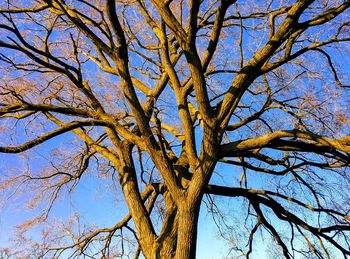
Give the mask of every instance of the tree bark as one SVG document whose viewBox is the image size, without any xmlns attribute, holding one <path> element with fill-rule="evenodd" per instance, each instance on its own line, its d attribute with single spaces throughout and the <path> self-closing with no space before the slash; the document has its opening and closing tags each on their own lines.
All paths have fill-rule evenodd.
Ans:
<svg viewBox="0 0 350 259">
<path fill-rule="evenodd" d="M 178 216 L 178 226 L 176 254 L 175 259 L 192 259 L 196 258 L 196 247 L 197 233 L 199 213 L 200 208 L 199 204 L 187 204 L 187 201 L 184 201 L 179 209 Z"/>
</svg>

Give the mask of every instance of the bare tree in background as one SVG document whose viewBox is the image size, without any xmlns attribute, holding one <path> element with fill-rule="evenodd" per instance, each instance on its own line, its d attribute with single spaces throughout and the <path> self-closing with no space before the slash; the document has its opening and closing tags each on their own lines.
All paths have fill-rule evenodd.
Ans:
<svg viewBox="0 0 350 259">
<path fill-rule="evenodd" d="M 21 246 L 25 247 L 26 233 L 30 227 L 47 222 L 54 216 L 50 213 L 58 198 L 74 192 L 88 174 L 98 175 L 115 184 L 117 192 L 106 190 L 112 195 L 122 193 L 129 212 L 121 221 L 110 227 L 80 229 L 78 216 L 58 227 L 44 229 L 41 241 L 30 243 L 32 250 L 14 252 L 16 256 L 32 256 L 48 258 L 69 257 L 114 258 L 133 254 L 137 259 L 141 254 L 148 258 L 195 258 L 199 211 L 203 200 L 215 218 L 221 233 L 230 240 L 232 256 L 254 256 L 255 239 L 259 234 L 271 239 L 276 247 L 275 256 L 293 257 L 338 258 L 350 256 L 350 201 L 349 196 L 350 178 L 349 93 L 348 89 L 350 38 L 349 0 L 337 1 L 241 1 L 217 0 L 204 1 L 186 0 L 154 1 L 140 0 L 100 1 L 31 0 L 25 1 L 3 1 L 0 8 L 1 20 L 0 56 L 2 76 L 0 87 L 1 153 L 22 153 L 27 156 L 50 140 L 50 145 L 56 145 L 45 168 L 20 171 L 1 172 L 1 191 L 7 197 L 23 194 L 30 197 L 30 206 L 34 209 L 46 202 L 46 208 L 30 221 L 24 222 L 18 229 Z M 229 197 L 238 213 L 237 224 L 232 227 L 225 223 L 230 216 L 225 213 L 217 196 Z M 65 149 L 65 135 L 76 147 Z"/>
</svg>

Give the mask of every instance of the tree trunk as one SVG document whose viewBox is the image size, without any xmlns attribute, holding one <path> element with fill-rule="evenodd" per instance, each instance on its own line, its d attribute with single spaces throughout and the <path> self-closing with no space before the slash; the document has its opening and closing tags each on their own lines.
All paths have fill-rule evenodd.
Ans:
<svg viewBox="0 0 350 259">
<path fill-rule="evenodd" d="M 169 214 L 164 223 L 163 228 L 159 237 L 154 243 L 152 251 L 142 248 L 143 253 L 147 259 L 164 259 L 162 258 L 171 259 L 194 259 L 196 255 L 197 227 L 200 205 L 192 206 L 186 201 L 183 201 L 178 207 Z"/>
<path fill-rule="evenodd" d="M 196 255 L 197 227 L 200 207 L 199 205 L 187 204 L 185 200 L 179 209 L 178 216 L 178 226 L 177 241 L 176 254 L 175 259 L 195 259 Z"/>
</svg>

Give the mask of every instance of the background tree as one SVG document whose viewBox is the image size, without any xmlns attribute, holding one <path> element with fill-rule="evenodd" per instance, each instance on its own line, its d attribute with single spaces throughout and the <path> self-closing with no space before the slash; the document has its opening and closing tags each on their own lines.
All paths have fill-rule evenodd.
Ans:
<svg viewBox="0 0 350 259">
<path fill-rule="evenodd" d="M 273 254 L 287 258 L 312 255 L 318 258 L 345 258 L 350 255 L 349 194 L 350 179 L 348 167 L 350 159 L 349 112 L 347 85 L 349 69 L 349 1 L 231 1 L 227 0 L 201 1 L 181 0 L 159 1 L 137 0 L 132 1 L 35 0 L 31 1 L 2 1 L 1 8 L 0 40 L 2 76 L 0 87 L 1 153 L 23 153 L 33 164 L 35 151 L 47 142 L 43 161 L 20 171 L 1 172 L 2 192 L 5 198 L 21 195 L 38 214 L 18 227 L 21 249 L 27 241 L 34 249 L 15 253 L 49 258 L 80 256 L 112 258 L 134 253 L 137 258 L 141 253 L 147 258 L 195 258 L 199 212 L 203 199 L 214 216 L 223 236 L 231 241 L 231 255 L 248 257 L 253 253 L 257 233 L 272 239 L 278 248 Z M 111 195 L 122 193 L 129 212 L 113 226 L 101 228 L 81 225 L 78 213 L 67 223 L 49 221 L 56 201 L 68 199 L 89 175 L 94 174 L 96 180 L 119 184 L 115 188 L 104 190 Z M 227 223 L 230 216 L 220 207 L 226 200 L 217 200 L 218 196 L 230 197 L 238 217 L 235 226 Z M 37 224 L 42 225 L 42 237 L 39 241 L 29 240 L 26 231 Z"/>
</svg>

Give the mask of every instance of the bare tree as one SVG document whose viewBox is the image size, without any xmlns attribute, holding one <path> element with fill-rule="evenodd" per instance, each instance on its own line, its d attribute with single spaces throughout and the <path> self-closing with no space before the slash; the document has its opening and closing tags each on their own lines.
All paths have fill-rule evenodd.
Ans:
<svg viewBox="0 0 350 259">
<path fill-rule="evenodd" d="M 0 56 L 2 76 L 0 87 L 1 153 L 22 153 L 28 156 L 54 137 L 55 149 L 51 151 L 46 167 L 1 173 L 1 190 L 7 197 L 22 193 L 30 194 L 31 207 L 46 205 L 42 213 L 19 227 L 20 242 L 25 242 L 25 232 L 29 227 L 49 221 L 57 198 L 73 192 L 88 174 L 95 174 L 117 184 L 116 192 L 105 190 L 113 195 L 122 193 L 129 212 L 120 222 L 105 228 L 81 227 L 78 216 L 53 230 L 43 229 L 42 241 L 32 242 L 31 256 L 54 258 L 65 257 L 115 258 L 134 254 L 137 259 L 141 254 L 148 258 L 195 258 L 199 212 L 203 200 L 215 218 L 220 232 L 231 241 L 233 255 L 248 257 L 254 253 L 255 239 L 259 232 L 265 238 L 270 237 L 279 248 L 273 252 L 293 259 L 296 255 L 335 258 L 350 256 L 349 172 L 350 154 L 348 88 L 350 37 L 349 0 L 245 1 L 216 0 L 204 1 L 184 0 L 156 1 L 136 0 L 76 1 L 54 0 L 8 1 L 1 3 L 1 22 Z M 216 196 L 229 197 L 238 212 L 237 225 L 229 226 L 227 221 L 230 217 L 220 206 Z M 68 138 L 71 146 L 63 141 Z"/>
</svg>

